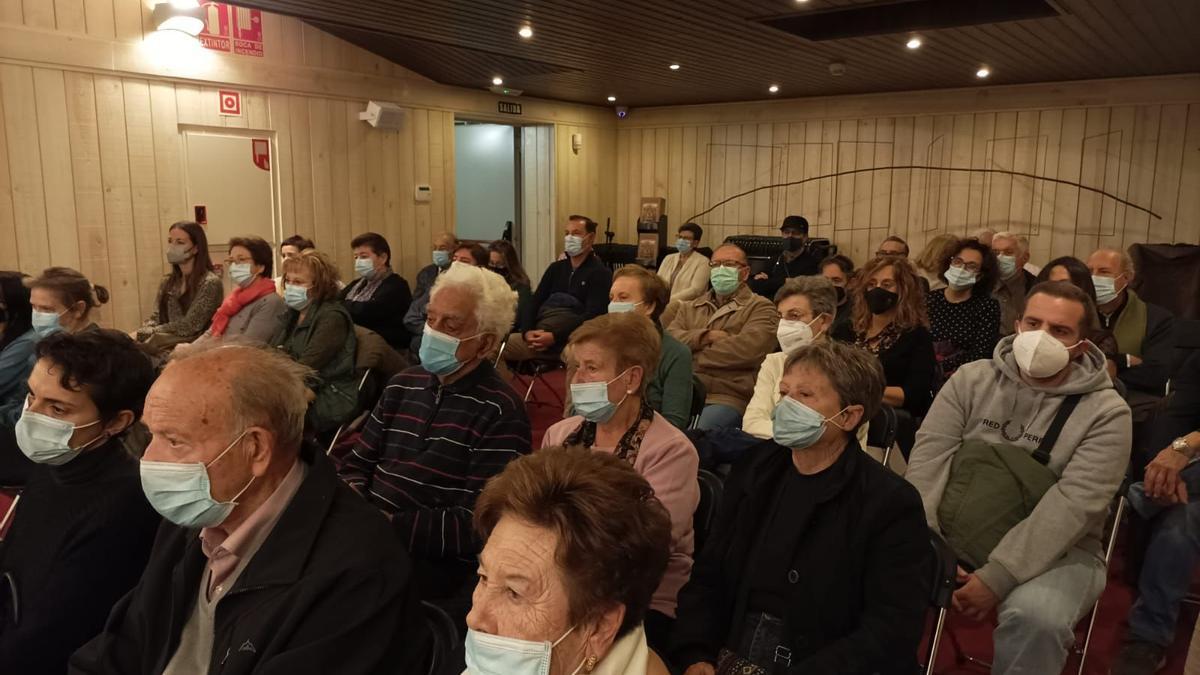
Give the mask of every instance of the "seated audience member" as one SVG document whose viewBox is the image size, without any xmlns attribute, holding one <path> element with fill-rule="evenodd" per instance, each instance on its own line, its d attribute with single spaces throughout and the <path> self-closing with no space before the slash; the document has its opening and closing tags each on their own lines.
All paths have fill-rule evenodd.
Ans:
<svg viewBox="0 0 1200 675">
<path fill-rule="evenodd" d="M 554 358 L 561 352 L 572 331 L 584 322 L 606 313 L 613 272 L 593 253 L 597 224 L 585 216 L 571 215 L 565 227 L 565 257 L 550 264 L 542 276 L 526 315 L 518 317 L 520 332 L 509 335 L 503 359 L 511 361 Z"/>
<path fill-rule="evenodd" d="M 644 398 L 650 407 L 679 429 L 686 429 L 690 422 L 694 386 L 691 351 L 671 335 L 664 332 L 660 318 L 669 301 L 669 292 L 663 280 L 641 266 L 634 265 L 621 268 L 614 273 L 608 309 L 609 314 L 629 312 L 640 314 L 650 319 L 661 337 L 661 353 L 653 373 L 645 373 L 649 379 Z"/>
<path fill-rule="evenodd" d="M 774 414 L 774 438 L 751 450 L 729 476 L 712 532 L 680 597 L 671 656 L 689 674 L 764 672 L 908 675 L 916 670 L 916 655 L 930 593 L 929 540 L 919 496 L 910 485 L 861 451 L 854 431 L 877 412 L 883 388 L 883 375 L 876 359 L 861 350 L 832 340 L 799 348 L 786 362 L 780 388 L 783 396 Z"/>
<path fill-rule="evenodd" d="M 404 278 L 393 272 L 391 265 L 391 249 L 386 239 L 378 234 L 370 232 L 354 237 L 351 244 L 353 250 L 356 278 L 341 291 L 340 298 L 356 325 L 373 331 L 382 337 L 395 349 L 403 351 L 407 345 L 408 338 L 403 319 L 413 300 L 408 283 Z"/>
<path fill-rule="evenodd" d="M 337 269 L 325 254 L 315 250 L 308 250 L 298 257 L 284 261 L 285 301 L 289 309 L 280 328 L 268 344 L 282 350 L 291 358 L 316 373 L 308 379 L 310 407 L 306 419 L 307 428 L 314 433 L 327 433 L 347 421 L 357 406 L 357 379 L 355 373 L 355 359 L 357 344 L 352 317 L 337 296 Z"/>
<path fill-rule="evenodd" d="M 855 287 L 854 345 L 879 357 L 885 375 L 884 404 L 906 411 L 914 420 L 925 416 L 931 402 L 936 369 L 933 339 L 927 327 L 926 308 L 918 277 L 913 266 L 906 261 L 895 257 L 881 257 L 868 262 L 861 271 L 859 281 Z M 911 448 L 911 435 L 908 442 L 901 442 L 901 448 L 907 450 Z"/>
<path fill-rule="evenodd" d="M 919 431 L 906 476 L 921 494 L 929 524 L 942 531 L 960 559 L 959 588 L 954 594 L 954 607 L 979 621 L 996 609 L 999 623 L 994 633 L 994 673 L 1059 673 L 1065 664 L 1077 621 L 1091 608 L 1105 586 L 1106 573 L 1101 542 L 1106 512 L 1125 474 L 1131 439 L 1130 412 L 1105 374 L 1103 354 L 1084 339 L 1093 316 L 1090 297 L 1069 283 L 1045 282 L 1032 289 L 1015 335 L 1001 339 L 993 358 L 965 364 L 941 389 Z"/>
<path fill-rule="evenodd" d="M 742 416 L 753 393 L 756 373 L 765 356 L 774 349 L 779 316 L 771 302 L 752 292 L 747 284 L 749 266 L 745 252 L 734 244 L 724 244 L 715 250 L 710 265 L 711 291 L 693 301 L 681 305 L 668 329 L 670 334 L 689 348 L 693 356 L 693 370 L 706 389 L 706 404 L 697 426 L 701 431 L 740 426 Z"/>
<path fill-rule="evenodd" d="M 26 276 L 19 272 L 5 271 L 0 273 L 0 426 L 7 426 L 10 430 L 20 415 L 27 393 L 26 382 L 35 361 L 34 352 L 39 335 L 32 325 L 31 291 L 24 283 Z"/>
<path fill-rule="evenodd" d="M 853 314 L 854 302 L 851 294 L 846 291 L 849 285 L 855 278 L 854 262 L 846 256 L 838 254 L 826 258 L 821 264 L 821 275 L 833 284 L 836 295 L 836 311 L 829 332 L 832 337 L 845 341 L 850 341 L 853 337 Z"/>
<path fill-rule="evenodd" d="M 1024 264 L 1023 268 L 1028 272 L 1036 276 L 1041 273 L 1042 267 L 1035 264 L 1030 261 Z M 1027 251 L 1031 250 L 1028 237 L 1024 235 L 1018 235 L 1017 239 L 1021 246 Z"/>
<path fill-rule="evenodd" d="M 449 599 L 465 591 L 475 569 L 478 543 L 471 534 L 470 519 L 475 500 L 489 478 L 500 472 L 509 461 L 530 450 L 531 434 L 527 413 L 519 397 L 499 376 L 488 359 L 513 323 L 516 297 L 499 276 L 479 268 L 456 264 L 437 278 L 430 294 L 427 325 L 420 349 L 421 364 L 394 376 L 366 422 L 358 445 L 344 458 L 339 476 L 389 518 L 395 537 L 407 547 L 415 560 L 417 585 L 423 598 Z"/>
<path fill-rule="evenodd" d="M 1166 662 L 1166 653 L 1174 641 L 1181 605 L 1189 594 L 1195 568 L 1200 559 L 1200 530 L 1200 468 L 1192 463 L 1200 446 L 1200 333 L 1193 322 L 1179 331 L 1178 345 L 1182 363 L 1171 379 L 1172 396 L 1167 400 L 1164 412 L 1157 417 L 1155 435 L 1158 452 L 1146 467 L 1144 481 L 1133 485 L 1128 494 L 1131 506 L 1143 518 L 1149 521 L 1150 534 L 1138 581 L 1138 594 L 1127 620 L 1128 628 L 1121 651 L 1110 671 L 1112 675 L 1152 675 L 1162 669 Z"/>
<path fill-rule="evenodd" d="M 1029 260 L 1027 241 L 1024 237 L 1008 232 L 1001 232 L 994 235 L 990 247 L 996 259 L 999 275 L 992 296 L 999 302 L 1001 311 L 999 327 L 1000 336 L 1013 334 L 1017 318 L 1021 316 L 1026 295 L 1037 282 L 1036 276 L 1025 270 L 1024 266 Z"/>
<path fill-rule="evenodd" d="M 1174 349 L 1173 331 L 1175 319 L 1165 308 L 1144 301 L 1130 286 L 1137 272 L 1127 251 L 1103 248 L 1092 253 L 1087 262 L 1095 286 L 1101 327 L 1113 332 L 1119 352 L 1115 355 L 1118 377 L 1125 385 L 1136 423 L 1148 420 L 1155 406 L 1164 395 Z"/>
<path fill-rule="evenodd" d="M 786 360 L 801 347 L 828 339 L 834 313 L 836 296 L 832 285 L 827 279 L 818 277 L 798 277 L 788 280 L 776 294 L 775 303 L 780 318 L 777 330 L 777 338 L 781 351 L 766 355 L 759 369 L 753 395 L 743 418 L 742 431 L 758 440 L 773 439 L 773 415 L 781 397 L 780 386 Z M 735 457 L 724 461 L 732 461 Z"/>
<path fill-rule="evenodd" d="M 30 304 L 32 308 L 32 324 L 39 337 L 43 338 L 58 331 L 73 333 L 99 328 L 91 319 L 91 311 L 108 302 L 109 292 L 105 287 L 92 284 L 84 275 L 74 269 L 62 267 L 52 267 L 44 270 L 40 276 L 24 281 L 30 291 Z"/>
<path fill-rule="evenodd" d="M 277 351 L 238 344 L 193 351 L 169 363 L 146 397 L 145 422 L 153 437 L 140 464 L 141 481 L 147 500 L 167 521 L 158 532 L 147 566 L 136 586 L 115 605 L 103 632 L 71 657 L 71 672 L 109 674 L 299 672 L 353 674 L 419 671 L 427 657 L 427 638 L 410 599 L 411 563 L 381 515 L 340 482 L 321 449 L 301 442 L 307 403 L 306 369 Z M 290 267 L 316 252 L 285 262 L 285 277 L 292 274 Z"/>
<path fill-rule="evenodd" d="M 225 291 L 221 285 L 221 277 L 212 272 L 212 260 L 209 256 L 209 239 L 197 222 L 183 220 L 171 225 L 167 235 L 167 261 L 170 265 L 170 274 L 164 276 L 155 301 L 155 311 L 132 335 L 156 352 L 166 352 L 183 342 L 190 342 L 203 334 L 220 304 Z"/>
<path fill-rule="evenodd" d="M 145 565 L 160 521 L 142 493 L 137 460 L 124 449 L 121 436 L 140 418 L 144 399 L 155 377 L 148 355 L 128 336 L 117 331 L 94 329 L 75 334 L 63 332 L 38 342 L 37 362 L 29 379 L 29 396 L 16 430 L 17 443 L 24 454 L 37 465 L 20 497 L 10 529 L 0 547 L 0 572 L 11 578 L 0 593 L 0 673 L 65 673 L 69 655 L 101 631 L 112 606 L 136 583 Z"/>
<path fill-rule="evenodd" d="M 298 257 L 303 251 L 316 248 L 314 244 L 311 240 L 299 235 L 293 235 L 284 239 L 279 248 L 281 262 L 288 259 Z M 278 295 L 283 296 L 284 290 L 284 285 L 282 273 L 273 279 L 276 285 Z"/>
<path fill-rule="evenodd" d="M 511 289 L 517 293 L 517 300 L 516 317 L 520 317 L 529 311 L 532 301 L 532 289 L 530 279 L 520 262 L 519 255 L 516 249 L 511 242 L 504 240 L 498 240 L 491 243 L 488 248 L 489 256 L 489 269 L 503 277 Z M 518 326 L 514 322 L 514 329 Z"/>
<path fill-rule="evenodd" d="M 702 227 L 695 223 L 687 223 L 679 228 L 675 247 L 678 252 L 667 255 L 659 266 L 658 274 L 670 288 L 670 301 L 688 302 L 704 294 L 708 289 L 708 258 L 697 251 L 701 243 L 703 232 Z"/>
<path fill-rule="evenodd" d="M 693 517 L 699 499 L 698 458 L 695 448 L 683 433 L 650 407 L 644 396 L 650 375 L 659 361 L 660 341 L 658 332 L 648 318 L 630 313 L 617 313 L 591 319 L 573 333 L 569 345 L 573 377 L 569 387 L 577 414 L 550 426 L 543 439 L 543 447 L 557 446 L 578 447 L 611 454 L 631 464 L 646 480 L 671 516 L 671 552 L 665 576 L 655 593 L 645 621 L 647 638 L 652 648 L 665 648 L 676 611 L 676 597 L 691 571 L 694 545 Z"/>
<path fill-rule="evenodd" d="M 166 257 L 173 270 L 160 283 L 152 315 L 132 335 L 155 351 L 166 352 L 178 344 L 195 340 L 206 330 L 224 295 L 221 279 L 213 271 L 204 227 L 192 221 L 180 221 L 173 224 L 169 231 Z"/>
<path fill-rule="evenodd" d="M 938 360 L 945 377 L 949 377 L 962 365 L 973 361 L 990 359 L 999 335 L 1000 305 L 991 293 L 997 276 L 997 264 L 991 249 L 975 240 L 965 239 L 950 249 L 950 255 L 942 262 L 942 276 L 948 287 L 926 295 L 928 318 Z"/>
<path fill-rule="evenodd" d="M 1071 256 L 1065 256 L 1049 261 L 1036 277 L 1037 282 L 1052 281 L 1066 281 L 1081 289 L 1096 302 L 1096 290 L 1090 272 L 1085 263 Z M 1106 356 L 1106 368 L 1120 393 L 1124 396 L 1125 387 L 1117 378 L 1116 358 L 1119 351 L 1115 338 L 1111 331 L 1096 327 L 1087 337 Z M 1098 317 L 1094 325 L 1099 326 Z"/>
<path fill-rule="evenodd" d="M 876 252 L 876 257 L 889 256 L 896 256 L 904 258 L 909 258 L 909 248 L 907 242 L 902 238 L 895 235 L 891 235 L 882 241 Z"/>
<path fill-rule="evenodd" d="M 215 313 L 209 328 L 192 346 L 201 345 L 211 340 L 236 339 L 265 344 L 278 332 L 288 310 L 283 298 L 275 293 L 276 286 L 272 280 L 273 256 L 270 244 L 258 237 L 240 237 L 229 240 L 229 257 L 225 262 L 234 288 Z"/>
<path fill-rule="evenodd" d="M 476 675 L 535 673 L 562 675 L 575 672 L 609 675 L 667 675 L 666 665 L 648 646 L 643 621 L 667 564 L 671 524 L 668 514 L 647 482 L 624 461 L 607 454 L 574 449 L 548 448 L 512 462 L 484 488 L 475 509 L 475 527 L 485 544 L 478 564 L 479 576 L 467 622 L 465 674 Z M 542 645 L 537 659 L 514 660 L 514 653 L 527 651 L 530 644 Z"/>
<path fill-rule="evenodd" d="M 946 288 L 946 284 L 941 275 L 941 268 L 944 261 L 952 255 L 950 249 L 958 244 L 958 237 L 952 234 L 944 233 L 936 236 L 929 240 L 920 255 L 913 260 L 916 271 L 923 282 L 925 293 Z"/>
<path fill-rule="evenodd" d="M 986 228 L 979 231 L 973 238 L 984 246 L 990 248 L 993 239 L 996 233 L 995 229 Z"/>
<path fill-rule="evenodd" d="M 461 245 L 455 234 L 444 232 L 434 235 L 432 246 L 432 263 L 422 268 L 418 273 L 414 290 L 413 297 L 417 298 L 427 294 L 439 275 L 451 266 L 453 252 Z"/>
<path fill-rule="evenodd" d="M 427 320 L 427 308 L 429 301 L 429 292 L 424 292 L 413 301 L 404 316 L 403 323 L 410 337 L 408 346 L 413 354 L 417 354 L 420 348 Z M 478 244 L 471 244 L 460 242 L 451 253 L 451 266 L 457 263 L 477 267 L 484 267 L 488 265 L 489 257 L 488 251 Z"/>
<path fill-rule="evenodd" d="M 809 222 L 803 216 L 791 215 L 785 218 L 780 228 L 783 244 L 783 250 L 777 258 L 769 271 L 756 274 L 750 284 L 753 291 L 766 298 L 772 298 L 787 279 L 798 276 L 809 276 L 819 274 L 820 270 L 819 266 L 823 255 L 809 246 Z"/>
</svg>

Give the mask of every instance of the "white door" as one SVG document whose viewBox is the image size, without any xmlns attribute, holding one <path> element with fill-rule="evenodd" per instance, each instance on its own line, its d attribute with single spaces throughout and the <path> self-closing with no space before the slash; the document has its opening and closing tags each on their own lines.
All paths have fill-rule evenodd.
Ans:
<svg viewBox="0 0 1200 675">
<path fill-rule="evenodd" d="M 203 207 L 207 220 L 204 224 L 208 235 L 210 251 L 214 261 L 222 261 L 227 253 L 228 239 L 239 236 L 255 236 L 263 238 L 275 248 L 278 240 L 271 159 L 273 155 L 271 139 L 265 134 L 234 135 L 230 133 L 189 130 L 184 132 L 186 184 L 189 208 Z"/>
</svg>

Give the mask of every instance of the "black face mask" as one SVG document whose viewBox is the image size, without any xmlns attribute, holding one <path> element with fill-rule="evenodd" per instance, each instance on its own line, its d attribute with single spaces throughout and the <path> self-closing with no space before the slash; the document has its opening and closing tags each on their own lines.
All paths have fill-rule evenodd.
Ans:
<svg viewBox="0 0 1200 675">
<path fill-rule="evenodd" d="M 881 287 L 876 287 L 865 292 L 865 299 L 868 307 L 871 312 L 876 315 L 885 313 L 895 307 L 898 301 L 899 296 L 896 292 L 889 291 Z"/>
<path fill-rule="evenodd" d="M 494 272 L 502 276 L 507 276 L 508 271 L 505 266 L 489 265 L 488 267 Z"/>
<path fill-rule="evenodd" d="M 803 238 L 793 237 L 785 238 L 784 245 L 785 250 L 792 252 L 800 250 L 805 246 L 806 242 Z"/>
<path fill-rule="evenodd" d="M 835 286 L 836 302 L 837 305 L 841 305 L 845 302 L 846 296 L 846 291 L 844 287 L 839 286 Z"/>
</svg>

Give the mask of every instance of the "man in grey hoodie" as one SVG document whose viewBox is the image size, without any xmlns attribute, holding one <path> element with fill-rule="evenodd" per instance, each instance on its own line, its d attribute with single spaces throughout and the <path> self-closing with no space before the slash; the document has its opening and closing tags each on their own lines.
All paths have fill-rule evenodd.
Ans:
<svg viewBox="0 0 1200 675">
<path fill-rule="evenodd" d="M 973 619 L 984 619 L 996 607 L 999 621 L 994 634 L 994 673 L 1059 673 L 1074 639 L 1074 627 L 1103 591 L 1106 576 L 1101 543 L 1107 510 L 1125 474 L 1131 446 L 1131 410 L 1112 387 L 1101 351 L 1083 339 L 1096 324 L 1096 309 L 1090 297 L 1066 282 L 1045 282 L 1031 289 L 1014 334 L 999 341 L 991 361 L 979 361 L 962 366 L 940 391 L 920 429 L 906 476 L 921 494 L 930 526 L 938 528 L 938 512 L 955 456 L 966 440 L 1035 450 L 1067 396 L 1082 396 L 1050 452 L 1047 467 L 1058 477 L 1027 518 L 1012 527 L 991 552 L 984 564 L 969 574 L 959 568 L 960 587 L 953 599 L 955 608 Z"/>
</svg>

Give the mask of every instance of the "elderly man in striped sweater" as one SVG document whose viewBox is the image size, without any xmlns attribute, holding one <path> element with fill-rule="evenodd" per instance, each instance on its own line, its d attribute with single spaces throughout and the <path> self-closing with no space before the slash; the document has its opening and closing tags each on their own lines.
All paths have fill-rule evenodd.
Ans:
<svg viewBox="0 0 1200 675">
<path fill-rule="evenodd" d="M 438 277 L 432 289 L 420 350 L 421 364 L 393 377 L 365 426 L 359 443 L 345 459 L 339 475 L 390 518 L 396 535 L 414 558 L 414 586 L 424 599 L 468 599 L 480 548 L 471 525 L 475 500 L 489 478 L 501 471 L 509 461 L 531 450 L 530 423 L 521 399 L 497 373 L 488 359 L 508 332 L 514 320 L 516 295 L 499 275 L 485 269 L 457 264 Z"/>
</svg>

